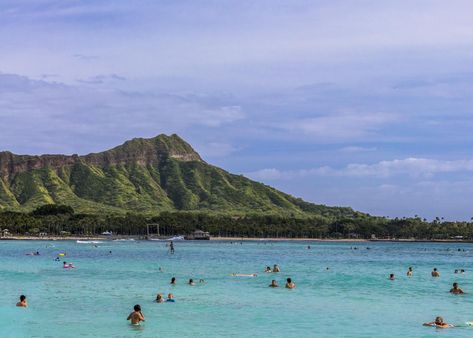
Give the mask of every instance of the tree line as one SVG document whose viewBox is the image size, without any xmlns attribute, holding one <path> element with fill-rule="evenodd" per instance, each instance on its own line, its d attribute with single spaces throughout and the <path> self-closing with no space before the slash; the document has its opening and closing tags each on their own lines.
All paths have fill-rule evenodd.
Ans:
<svg viewBox="0 0 473 338">
<path fill-rule="evenodd" d="M 255 214 L 233 215 L 204 212 L 164 212 L 152 217 L 130 213 L 123 215 L 103 214 L 105 215 L 75 213 L 71 207 L 58 205 L 46 205 L 35 209 L 32 213 L 13 212 L 9 211 L 0 213 L 0 230 L 8 229 L 9 234 L 26 235 L 37 235 L 41 234 L 56 235 L 94 236 L 109 231 L 117 235 L 145 236 L 148 232 L 153 235 L 171 236 L 188 234 L 197 229 L 207 231 L 213 236 L 238 237 L 337 238 L 359 238 L 368 239 L 373 237 L 380 238 L 450 239 L 460 235 L 465 239 L 473 239 L 473 222 L 461 222 L 445 221 L 438 218 L 432 221 L 428 221 L 419 217 L 389 219 L 384 217 L 376 217 L 361 213 L 356 213 L 349 217 L 336 218 L 316 215 L 309 217 L 301 217 L 290 215 Z"/>
</svg>

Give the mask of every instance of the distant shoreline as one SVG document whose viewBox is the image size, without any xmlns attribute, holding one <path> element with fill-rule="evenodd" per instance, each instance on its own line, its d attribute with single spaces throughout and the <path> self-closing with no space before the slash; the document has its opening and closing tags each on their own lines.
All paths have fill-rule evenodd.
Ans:
<svg viewBox="0 0 473 338">
<path fill-rule="evenodd" d="M 473 243 L 472 240 L 439 239 L 434 240 L 416 239 L 358 239 L 344 238 L 336 239 L 314 238 L 284 238 L 280 237 L 276 238 L 237 237 L 211 237 L 210 241 L 233 241 L 237 242 L 240 241 L 295 241 L 318 242 L 356 242 L 365 243 L 370 242 L 415 243 L 423 242 L 430 243 Z M 42 237 L 28 236 L 11 236 L 7 237 L 0 237 L 0 241 L 13 241 L 17 240 L 36 241 L 110 241 L 123 239 L 146 240 L 143 236 L 134 236 L 104 237 L 96 236 L 92 237 L 70 236 L 66 237 L 58 236 L 46 236 Z M 162 237 L 158 239 L 165 240 L 170 237 Z"/>
</svg>

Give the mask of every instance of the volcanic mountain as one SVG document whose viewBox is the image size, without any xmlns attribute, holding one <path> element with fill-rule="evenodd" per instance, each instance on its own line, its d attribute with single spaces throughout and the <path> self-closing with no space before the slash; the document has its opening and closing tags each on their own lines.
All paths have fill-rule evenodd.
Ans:
<svg viewBox="0 0 473 338">
<path fill-rule="evenodd" d="M 136 138 L 110 150 L 83 156 L 51 155 L 32 156 L 28 155 L 16 155 L 10 152 L 0 152 L 0 210 L 28 211 L 45 204 L 64 204 L 73 207 L 77 212 L 90 213 L 120 213 L 131 212 L 152 215 L 164 211 L 204 211 L 235 214 L 256 213 L 269 213 L 302 215 L 321 215 L 331 217 L 349 216 L 355 214 L 351 208 L 330 207 L 309 203 L 247 178 L 241 175 L 230 174 L 224 170 L 206 163 L 190 145 L 178 136 L 174 134 L 170 136 L 162 135 L 148 139 Z"/>
</svg>

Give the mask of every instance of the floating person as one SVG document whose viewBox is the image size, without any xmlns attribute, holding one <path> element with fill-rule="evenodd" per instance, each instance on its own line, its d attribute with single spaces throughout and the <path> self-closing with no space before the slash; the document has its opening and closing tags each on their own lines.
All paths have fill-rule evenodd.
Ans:
<svg viewBox="0 0 473 338">
<path fill-rule="evenodd" d="M 462 268 L 460 271 L 461 274 L 464 274 L 465 272 L 464 268 L 463 270 Z"/>
<path fill-rule="evenodd" d="M 271 284 L 268 286 L 274 288 L 279 287 L 279 286 L 276 280 L 272 280 Z"/>
<path fill-rule="evenodd" d="M 433 322 L 424 323 L 423 326 L 427 326 L 439 328 L 446 328 L 453 327 L 453 325 L 446 323 L 445 323 L 443 318 L 439 316 L 437 316 Z"/>
<path fill-rule="evenodd" d="M 395 276 L 392 272 L 389 276 L 390 281 L 391 280 L 395 280 Z"/>
<path fill-rule="evenodd" d="M 158 303 L 163 303 L 164 301 L 164 299 L 161 293 L 158 293 L 156 297 L 156 300 L 154 300 Z"/>
<path fill-rule="evenodd" d="M 431 271 L 431 276 L 434 277 L 440 277 L 440 273 L 438 272 L 437 268 L 434 268 L 432 272 Z"/>
<path fill-rule="evenodd" d="M 141 321 L 145 321 L 144 315 L 143 314 L 141 310 L 141 306 L 138 304 L 134 306 L 134 311 L 130 313 L 128 317 L 127 316 L 127 320 L 130 320 L 132 325 L 139 325 Z"/>
<path fill-rule="evenodd" d="M 294 282 L 293 283 L 291 278 L 287 278 L 286 285 L 285 283 L 285 288 L 292 289 L 294 289 L 296 286 Z"/>
<path fill-rule="evenodd" d="M 272 271 L 270 267 L 268 265 L 265 270 L 266 273 L 271 273 Z"/>
<path fill-rule="evenodd" d="M 172 293 L 169 293 L 166 302 L 175 302 L 175 301 L 174 297 Z"/>
<path fill-rule="evenodd" d="M 236 277 L 256 277 L 259 276 L 255 273 L 251 274 L 244 274 L 236 273 L 232 273 L 231 276 Z"/>
<path fill-rule="evenodd" d="M 458 268 L 457 270 L 456 268 L 454 271 L 455 274 L 458 274 L 459 272 Z"/>
<path fill-rule="evenodd" d="M 177 278 L 173 277 L 172 276 L 170 284 L 172 285 L 176 285 L 176 279 Z"/>
<path fill-rule="evenodd" d="M 16 303 L 16 306 L 19 307 L 28 307 L 28 303 L 27 302 L 26 297 L 25 295 L 21 295 L 20 297 L 20 301 Z"/>
<path fill-rule="evenodd" d="M 63 268 L 69 269 L 71 268 L 75 268 L 75 267 L 72 263 L 68 263 L 64 261 L 63 264 Z"/>
<path fill-rule="evenodd" d="M 276 263 L 273 267 L 273 271 L 272 272 L 276 273 L 280 272 L 280 269 L 278 265 Z"/>
<path fill-rule="evenodd" d="M 454 284 L 453 282 L 453 287 L 451 288 L 449 292 L 453 294 L 463 294 L 465 293 L 461 288 L 460 289 L 458 284 L 456 281 Z"/>
<path fill-rule="evenodd" d="M 193 286 L 195 286 L 195 284 L 193 280 L 194 279 L 189 279 L 188 285 Z"/>
<path fill-rule="evenodd" d="M 407 276 L 410 277 L 412 277 L 413 273 L 413 268 L 411 267 L 409 267 L 407 272 Z"/>
<path fill-rule="evenodd" d="M 171 241 L 170 244 L 170 253 L 172 254 L 176 253 L 175 252 L 173 241 Z"/>
</svg>

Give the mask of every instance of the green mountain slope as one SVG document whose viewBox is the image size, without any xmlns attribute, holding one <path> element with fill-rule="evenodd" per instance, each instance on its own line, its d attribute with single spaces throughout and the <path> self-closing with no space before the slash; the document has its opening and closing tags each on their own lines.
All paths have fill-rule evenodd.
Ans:
<svg viewBox="0 0 473 338">
<path fill-rule="evenodd" d="M 263 213 L 294 214 L 299 216 L 316 214 L 331 217 L 349 216 L 354 214 L 353 209 L 329 207 L 308 203 L 263 184 L 251 180 L 240 175 L 234 175 L 203 161 L 190 145 L 176 135 L 161 135 L 150 139 L 134 139 L 108 151 L 83 156 L 47 155 L 38 156 L 16 155 L 9 152 L 0 152 L 0 210 L 20 210 L 29 211 L 41 205 L 54 203 L 70 205 L 79 212 L 93 213 L 106 212 L 120 213 L 129 212 L 137 212 L 147 214 L 157 214 L 162 211 L 185 210 L 192 211 L 196 210 L 238 214 L 259 212 Z"/>
</svg>

